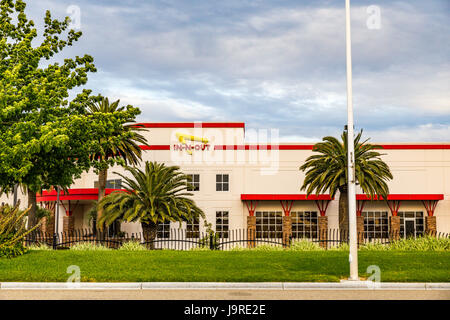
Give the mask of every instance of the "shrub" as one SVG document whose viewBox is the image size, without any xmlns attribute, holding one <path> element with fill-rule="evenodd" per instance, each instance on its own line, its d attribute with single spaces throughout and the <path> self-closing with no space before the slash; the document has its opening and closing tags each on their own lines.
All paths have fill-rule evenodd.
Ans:
<svg viewBox="0 0 450 320">
<path fill-rule="evenodd" d="M 376 242 L 370 242 L 363 245 L 360 245 L 359 250 L 368 251 L 384 251 L 391 250 L 391 248 L 388 244 L 384 244 Z"/>
<path fill-rule="evenodd" d="M 251 250 L 246 248 L 238 244 L 236 244 L 234 245 L 232 247 L 228 248 L 227 247 L 228 251 L 240 251 Z"/>
<path fill-rule="evenodd" d="M 91 242 L 81 242 L 83 243 L 78 243 L 70 247 L 70 250 L 81 251 L 102 251 L 111 250 L 111 249 L 104 246 L 105 245 L 98 244 Z"/>
<path fill-rule="evenodd" d="M 390 246 L 392 250 L 399 250 L 412 251 L 410 250 L 419 251 L 445 251 L 450 250 L 450 238 L 438 238 L 431 236 L 427 235 L 422 237 L 414 238 L 401 239 L 397 241 L 393 241 Z"/>
<path fill-rule="evenodd" d="M 40 222 L 35 226 L 26 231 L 24 217 L 28 214 L 29 208 L 23 211 L 19 209 L 19 203 L 14 207 L 7 205 L 0 206 L 0 257 L 5 257 L 10 258 L 22 255 L 28 251 L 24 246 L 22 242 L 25 237 L 39 226 Z"/>
<path fill-rule="evenodd" d="M 141 244 L 137 241 L 126 241 L 128 242 L 124 242 L 118 249 L 118 250 L 135 251 L 144 251 L 148 249 L 143 245 Z"/>
<path fill-rule="evenodd" d="M 450 250 L 450 238 L 438 238 L 426 235 L 422 237 L 414 238 L 401 239 L 394 241 L 390 244 L 372 243 L 368 243 L 360 246 L 360 250 L 377 251 L 397 250 L 402 251 L 445 251 Z"/>
<path fill-rule="evenodd" d="M 343 242 L 344 243 L 341 243 L 337 246 L 333 246 L 327 250 L 340 251 L 349 251 L 349 245 L 347 243 Z"/>
<path fill-rule="evenodd" d="M 28 250 L 20 243 L 18 243 L 12 246 L 4 247 L 0 248 L 0 258 L 11 258 L 25 254 Z"/>
<path fill-rule="evenodd" d="M 258 251 L 279 251 L 288 250 L 280 246 L 275 246 L 268 244 L 260 244 L 262 245 L 258 245 L 254 248 L 250 248 L 249 250 Z"/>
<path fill-rule="evenodd" d="M 310 251 L 325 250 L 318 245 L 320 244 L 306 240 L 295 240 L 297 241 L 293 241 L 291 244 L 290 250 L 297 251 Z"/>
<path fill-rule="evenodd" d="M 208 245 L 207 247 L 205 246 L 197 246 L 199 247 L 190 248 L 190 251 L 211 251 L 211 250 Z"/>
<path fill-rule="evenodd" d="M 35 244 L 27 245 L 27 249 L 29 249 L 31 251 L 36 251 L 40 250 L 47 251 L 53 250 L 53 248 L 45 243 L 38 243 L 40 244 Z"/>
</svg>

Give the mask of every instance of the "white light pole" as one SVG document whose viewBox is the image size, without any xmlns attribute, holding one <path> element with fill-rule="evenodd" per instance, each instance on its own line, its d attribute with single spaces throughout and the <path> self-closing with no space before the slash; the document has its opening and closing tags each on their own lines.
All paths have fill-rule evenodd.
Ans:
<svg viewBox="0 0 450 320">
<path fill-rule="evenodd" d="M 58 234 L 59 230 L 59 215 L 60 207 L 59 209 L 60 199 L 60 189 L 58 185 L 56 188 L 57 194 L 56 209 L 55 226 L 55 234 Z"/>
<path fill-rule="evenodd" d="M 348 164 L 348 205 L 349 227 L 349 242 L 350 252 L 349 256 L 350 270 L 350 275 L 349 280 L 359 280 L 358 273 L 358 256 L 357 239 L 356 216 L 356 191 L 355 170 L 354 161 L 355 163 L 354 150 L 354 134 L 353 113 L 352 90 L 352 70 L 351 47 L 351 36 L 350 13 L 350 0 L 346 0 L 346 54 L 347 76 L 347 100 L 348 122 L 347 126 Z"/>
</svg>

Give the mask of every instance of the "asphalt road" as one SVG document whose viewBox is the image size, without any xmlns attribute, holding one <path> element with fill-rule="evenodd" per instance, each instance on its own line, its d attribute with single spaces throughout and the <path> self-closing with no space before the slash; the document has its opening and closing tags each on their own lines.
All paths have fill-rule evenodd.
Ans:
<svg viewBox="0 0 450 320">
<path fill-rule="evenodd" d="M 2 289 L 0 292 L 0 300 L 450 300 L 450 290 L 418 290 L 396 289 L 377 289 L 373 290 L 357 289 L 347 289 L 337 290 L 333 289 L 311 290 L 278 290 L 256 289 L 251 290 L 221 289 L 210 290 L 206 289 L 164 289 L 156 290 L 152 289 L 134 290 L 107 289 L 103 290 L 92 289 L 86 290 L 74 290 L 30 289 L 26 290 L 20 289 Z"/>
</svg>

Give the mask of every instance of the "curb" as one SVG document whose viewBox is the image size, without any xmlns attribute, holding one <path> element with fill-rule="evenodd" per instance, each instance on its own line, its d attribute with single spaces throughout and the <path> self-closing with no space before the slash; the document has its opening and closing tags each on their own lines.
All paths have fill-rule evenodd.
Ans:
<svg viewBox="0 0 450 320">
<path fill-rule="evenodd" d="M 450 290 L 450 283 L 377 283 L 365 281 L 347 281 L 349 282 L 323 283 L 314 283 L 298 282 L 299 283 L 286 282 L 237 283 L 205 282 L 149 282 L 117 283 L 85 283 L 47 282 L 4 282 L 0 283 L 0 290 L 87 290 L 184 290 L 212 290 L 311 290 L 388 290 Z"/>
</svg>

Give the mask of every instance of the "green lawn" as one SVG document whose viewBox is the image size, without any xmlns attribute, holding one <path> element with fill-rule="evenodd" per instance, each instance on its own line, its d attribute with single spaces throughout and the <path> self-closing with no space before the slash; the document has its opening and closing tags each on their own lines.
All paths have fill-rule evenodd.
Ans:
<svg viewBox="0 0 450 320">
<path fill-rule="evenodd" d="M 68 266 L 75 265 L 80 266 L 82 282 L 174 282 L 195 281 L 236 282 L 276 282 L 281 281 L 304 282 L 316 281 L 320 282 L 337 281 L 348 276 L 348 253 L 341 251 L 314 251 L 302 252 L 276 251 L 272 252 L 216 251 L 196 251 L 190 252 L 172 251 L 66 251 L 32 251 L 23 256 L 12 259 L 0 258 L 0 281 L 37 281 L 41 282 L 58 281 L 66 281 L 69 275 L 65 272 Z M 388 282 L 450 282 L 450 252 L 400 252 L 366 251 L 359 254 L 360 277 L 367 277 L 366 268 L 370 265 L 378 265 L 381 270 L 381 281 Z"/>
</svg>

